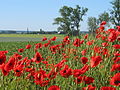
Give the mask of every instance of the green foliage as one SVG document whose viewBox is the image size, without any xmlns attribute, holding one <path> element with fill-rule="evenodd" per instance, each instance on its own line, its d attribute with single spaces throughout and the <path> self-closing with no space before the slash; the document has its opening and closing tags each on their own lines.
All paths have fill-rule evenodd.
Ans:
<svg viewBox="0 0 120 90">
<path fill-rule="evenodd" d="M 95 33 L 95 31 L 97 28 L 97 19 L 94 17 L 89 17 L 88 20 L 88 28 L 89 32 L 94 33 Z"/>
<path fill-rule="evenodd" d="M 114 25 L 119 26 L 120 26 L 120 0 L 114 0 L 111 2 L 112 6 L 112 10 L 110 12 L 111 16 L 111 20 Z"/>
<path fill-rule="evenodd" d="M 95 32 L 98 27 L 96 26 L 101 25 L 99 24 L 103 21 L 106 21 L 108 28 L 110 25 L 110 16 L 108 12 L 105 11 L 99 15 L 98 18 L 94 17 L 88 17 L 88 29 L 91 33 L 95 33 Z"/>
<path fill-rule="evenodd" d="M 106 21 L 107 25 L 108 26 L 109 26 L 110 20 L 110 16 L 108 12 L 105 11 L 99 15 L 98 18 L 98 23 L 99 25 L 102 21 Z"/>
<path fill-rule="evenodd" d="M 80 21 L 83 21 L 83 19 L 82 19 L 84 15 L 85 15 L 88 10 L 89 9 L 81 7 L 78 5 L 77 4 L 76 8 L 69 7 L 67 6 L 63 6 L 59 11 L 59 12 L 61 16 L 62 17 L 58 17 L 54 19 L 54 23 L 52 24 L 55 24 L 59 25 L 58 30 L 59 31 L 63 31 L 67 33 L 68 35 L 72 35 L 73 33 L 73 31 L 78 31 L 78 34 L 80 30 L 79 29 L 80 25 Z"/>
</svg>

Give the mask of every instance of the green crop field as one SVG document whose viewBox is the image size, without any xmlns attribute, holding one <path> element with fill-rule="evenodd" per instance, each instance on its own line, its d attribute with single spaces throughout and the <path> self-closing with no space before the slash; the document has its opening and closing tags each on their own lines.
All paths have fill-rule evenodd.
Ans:
<svg viewBox="0 0 120 90">
<path fill-rule="evenodd" d="M 48 38 L 53 38 L 51 37 L 56 36 L 58 38 L 62 38 L 66 35 L 56 34 L 0 34 L 0 37 L 23 37 L 36 38 L 43 38 L 45 36 Z"/>
<path fill-rule="evenodd" d="M 10 42 L 23 41 L 23 42 L 26 41 L 30 41 L 28 42 L 33 41 L 40 41 L 43 39 L 41 38 L 47 37 L 49 39 L 53 37 L 54 36 L 56 36 L 58 41 L 64 39 L 62 38 L 66 35 L 52 34 L 0 34 L 0 42 Z"/>
</svg>

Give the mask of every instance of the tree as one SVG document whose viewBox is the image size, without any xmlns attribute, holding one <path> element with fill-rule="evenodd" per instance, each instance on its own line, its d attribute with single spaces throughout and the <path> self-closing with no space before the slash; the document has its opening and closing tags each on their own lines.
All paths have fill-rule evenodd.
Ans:
<svg viewBox="0 0 120 90">
<path fill-rule="evenodd" d="M 100 24 L 102 21 L 106 21 L 108 27 L 110 23 L 110 16 L 108 12 L 105 11 L 99 15 L 98 18 L 98 22 L 96 23 Z"/>
<path fill-rule="evenodd" d="M 95 33 L 95 32 L 97 28 L 97 19 L 94 17 L 88 17 L 88 28 L 89 32 L 94 33 Z"/>
<path fill-rule="evenodd" d="M 82 8 L 78 5 L 75 6 L 77 7 L 73 9 L 71 18 L 73 23 L 73 28 L 74 26 L 75 30 L 80 31 L 79 29 L 80 25 L 80 21 L 83 21 L 83 19 L 82 19 L 85 14 L 86 16 L 86 12 L 89 10 L 87 8 L 83 8 L 82 6 Z"/>
<path fill-rule="evenodd" d="M 114 0 L 111 2 L 112 6 L 113 6 L 111 11 L 110 12 L 111 16 L 111 20 L 114 25 L 119 26 L 120 26 L 120 0 Z"/>
<path fill-rule="evenodd" d="M 89 32 L 94 33 L 97 28 L 97 26 L 99 26 L 102 21 L 106 21 L 107 22 L 107 26 L 109 26 L 110 22 L 110 16 L 108 12 L 105 11 L 99 15 L 98 18 L 98 19 L 95 17 L 89 17 L 88 20 L 88 26 Z"/>
<path fill-rule="evenodd" d="M 58 30 L 59 31 L 63 31 L 67 33 L 68 35 L 72 35 L 74 31 L 79 31 L 80 24 L 79 26 L 81 20 L 82 21 L 84 20 L 82 19 L 85 14 L 86 13 L 88 9 L 87 8 L 83 8 L 82 6 L 82 8 L 78 5 L 77 4 L 76 8 L 68 7 L 69 6 L 64 6 L 59 10 L 61 17 L 58 17 L 54 19 L 54 23 L 52 24 L 56 24 L 59 25 Z"/>
<path fill-rule="evenodd" d="M 59 11 L 61 15 L 61 17 L 58 17 L 53 20 L 56 21 L 52 24 L 58 24 L 59 25 L 58 30 L 59 31 L 63 30 L 65 32 L 69 34 L 71 30 L 71 22 L 70 18 L 72 10 L 72 8 L 70 7 L 65 6 L 63 7 L 59 10 Z"/>
</svg>

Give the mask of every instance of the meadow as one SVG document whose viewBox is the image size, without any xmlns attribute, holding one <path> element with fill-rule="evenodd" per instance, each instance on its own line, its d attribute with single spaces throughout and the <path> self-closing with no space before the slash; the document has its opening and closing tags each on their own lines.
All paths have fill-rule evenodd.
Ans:
<svg viewBox="0 0 120 90">
<path fill-rule="evenodd" d="M 51 38 L 55 36 L 60 39 L 61 38 L 65 37 L 64 36 L 63 34 L 0 34 L 0 37 L 23 37 L 36 38 L 43 38 L 45 35 L 47 38 Z"/>
<path fill-rule="evenodd" d="M 96 35 L 94 36 L 88 34 L 77 37 L 76 36 L 73 40 L 68 36 L 63 37 L 63 36 L 58 37 L 60 36 L 55 35 L 51 36 L 40 36 L 41 40 L 42 41 L 35 41 L 37 42 L 32 41 L 28 42 L 0 42 L 0 90 L 120 90 L 120 27 L 118 26 L 114 29 L 107 29 L 106 31 L 105 26 L 104 28 L 105 23 L 101 23 L 101 25 L 96 31 Z M 63 39 L 60 41 L 56 41 L 60 38 Z M 25 35 L 26 38 L 29 35 Z M 14 36 L 13 34 L 12 37 Z"/>
<path fill-rule="evenodd" d="M 54 36 L 58 37 L 57 38 L 57 40 L 61 40 L 65 35 L 57 34 L 0 34 L 0 42 L 18 42 L 16 41 L 22 42 L 20 41 L 24 42 L 28 41 L 27 42 L 33 41 L 31 42 L 41 41 L 43 37 L 47 37 L 49 39 L 53 37 Z"/>
</svg>

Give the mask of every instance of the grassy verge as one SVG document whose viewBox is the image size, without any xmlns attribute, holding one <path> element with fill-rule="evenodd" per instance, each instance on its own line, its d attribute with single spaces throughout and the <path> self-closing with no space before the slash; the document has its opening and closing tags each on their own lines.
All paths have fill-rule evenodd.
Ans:
<svg viewBox="0 0 120 90">
<path fill-rule="evenodd" d="M 47 38 L 51 38 L 55 36 L 60 39 L 64 37 L 66 35 L 53 34 L 0 34 L 0 37 L 25 37 L 38 38 L 43 38 L 45 35 Z"/>
</svg>

